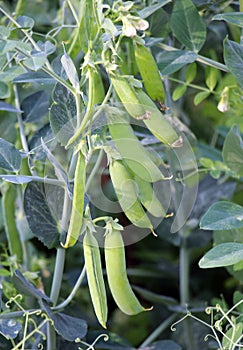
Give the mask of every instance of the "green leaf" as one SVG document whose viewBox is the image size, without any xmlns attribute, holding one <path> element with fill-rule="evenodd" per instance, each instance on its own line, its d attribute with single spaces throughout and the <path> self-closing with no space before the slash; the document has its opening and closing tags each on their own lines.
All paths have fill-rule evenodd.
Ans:
<svg viewBox="0 0 243 350">
<path fill-rule="evenodd" d="M 31 70 L 36 71 L 43 67 L 46 61 L 47 57 L 45 53 L 37 51 L 31 53 L 31 58 L 28 58 L 24 60 L 24 65 Z"/>
<path fill-rule="evenodd" d="M 13 106 L 13 105 L 0 101 L 0 110 L 5 111 L 17 113 L 22 112 Z"/>
<path fill-rule="evenodd" d="M 0 139 L 0 167 L 8 171 L 15 172 L 19 171 L 21 166 L 22 159 L 20 153 L 15 147 L 14 145 L 8 142 L 1 138 Z"/>
<path fill-rule="evenodd" d="M 177 0 L 174 6 L 171 18 L 171 27 L 177 39 L 189 49 L 193 51 L 198 52 L 204 44 L 206 37 L 206 28 L 205 24 L 199 14 L 194 4 L 191 0 Z"/>
<path fill-rule="evenodd" d="M 74 342 L 77 338 L 81 339 L 86 336 L 87 330 L 87 324 L 85 320 L 67 315 L 63 313 L 57 312 L 59 313 L 53 313 L 51 309 L 46 303 L 42 303 L 43 308 L 44 310 L 53 322 L 55 330 L 56 330 L 59 335 L 60 335 L 66 340 L 70 342 Z"/>
<path fill-rule="evenodd" d="M 213 17 L 212 20 L 223 20 L 229 23 L 234 24 L 238 26 L 243 27 L 243 13 L 241 12 L 231 12 L 233 13 L 228 13 L 218 14 Z"/>
<path fill-rule="evenodd" d="M 75 99 L 72 93 L 68 90 L 62 85 L 58 83 L 55 88 L 53 94 L 53 98 L 54 102 L 51 107 L 50 114 L 50 121 L 51 127 L 55 135 L 60 143 L 65 146 L 70 138 L 74 135 L 76 127 L 76 106 Z"/>
<path fill-rule="evenodd" d="M 7 39 L 9 37 L 10 33 L 10 28 L 0 25 L 0 39 Z"/>
<path fill-rule="evenodd" d="M 242 293 L 239 291 L 235 291 L 233 297 L 233 302 L 235 306 L 238 302 L 239 304 L 236 309 L 241 313 L 243 313 L 243 293 Z"/>
<path fill-rule="evenodd" d="M 9 86 L 5 83 L 1 81 L 0 82 L 0 99 L 4 99 L 9 97 L 10 95 L 10 91 Z"/>
<path fill-rule="evenodd" d="M 35 23 L 33 19 L 29 17 L 25 16 L 19 16 L 16 20 L 16 22 L 22 27 L 20 28 L 27 29 L 32 29 Z"/>
<path fill-rule="evenodd" d="M 243 68 L 242 70 L 243 64 L 243 46 L 233 41 L 230 40 L 229 41 L 227 37 L 224 41 L 224 55 L 225 63 L 228 68 L 230 71 L 235 77 L 240 86 L 243 87 Z"/>
<path fill-rule="evenodd" d="M 17 66 L 13 66 L 9 68 L 0 73 L 0 81 L 3 82 L 10 82 L 21 74 L 22 74 L 26 71 L 23 67 Z"/>
<path fill-rule="evenodd" d="M 23 110 L 23 120 L 26 122 L 36 122 L 38 121 L 48 113 L 49 103 L 49 96 L 46 91 L 42 90 L 35 92 L 35 93 L 28 96 L 24 99 L 21 105 L 21 109 Z"/>
<path fill-rule="evenodd" d="M 0 55 L 3 55 L 10 51 L 14 51 L 16 48 L 20 49 L 24 51 L 30 51 L 31 49 L 31 45 L 27 43 L 21 41 L 15 40 L 11 40 L 3 41 L 5 40 L 0 40 Z"/>
<path fill-rule="evenodd" d="M 237 323 L 229 329 L 227 331 L 223 337 L 222 344 L 224 349 L 233 349 L 232 345 L 239 342 L 239 338 L 240 340 L 242 338 L 243 324 L 243 323 Z M 235 346 L 234 347 L 235 349 Z"/>
<path fill-rule="evenodd" d="M 195 78 L 197 73 L 197 65 L 194 61 L 191 65 L 190 63 L 186 69 L 185 75 L 185 79 L 187 83 L 191 83 Z"/>
<path fill-rule="evenodd" d="M 214 203 L 207 211 L 202 218 L 200 224 L 200 228 L 206 230 L 227 230 L 241 228 L 243 227 L 243 207 L 237 204 L 232 203 L 224 201 L 219 201 L 221 202 Z"/>
<path fill-rule="evenodd" d="M 237 127 L 235 126 L 231 128 L 231 129 L 227 135 L 225 140 L 224 142 L 222 154 L 225 164 L 234 172 L 239 176 L 243 176 L 243 142 L 239 131 Z"/>
<path fill-rule="evenodd" d="M 20 323 L 13 319 L 0 319 L 0 334 L 1 334 L 8 339 L 14 339 L 18 336 L 20 331 L 22 330 L 22 326 Z"/>
<path fill-rule="evenodd" d="M 206 69 L 206 84 L 210 91 L 213 91 L 217 83 L 219 75 L 219 71 L 215 68 L 210 66 L 207 66 Z"/>
<path fill-rule="evenodd" d="M 141 11 L 138 12 L 139 17 L 143 18 L 144 19 L 148 18 L 150 16 L 159 9 L 164 6 L 170 2 L 172 1 L 170 0 L 158 0 L 156 4 L 149 6 L 144 7 Z"/>
<path fill-rule="evenodd" d="M 34 182 L 30 182 L 27 186 L 25 190 L 24 197 L 24 208 L 27 220 L 30 228 L 33 234 L 49 248 L 55 247 L 58 245 L 59 237 L 58 226 L 57 221 L 54 217 L 54 213 L 60 211 L 57 205 L 62 206 L 63 200 L 63 189 L 57 186 L 49 185 L 45 185 L 41 183 Z M 54 200 L 54 196 L 55 198 L 55 203 Z"/>
<path fill-rule="evenodd" d="M 210 95 L 210 92 L 208 91 L 202 91 L 198 93 L 197 93 L 194 98 L 194 103 L 196 107 L 199 104 L 204 100 Z"/>
<path fill-rule="evenodd" d="M 186 92 L 187 90 L 187 86 L 185 85 L 178 85 L 174 90 L 172 95 L 172 99 L 175 101 L 176 101 L 182 97 Z"/>
<path fill-rule="evenodd" d="M 46 73 L 41 71 L 39 72 L 31 72 L 22 74 L 14 78 L 13 82 L 16 83 L 38 83 L 42 85 L 45 84 L 54 84 L 55 82 L 55 80 Z"/>
<path fill-rule="evenodd" d="M 196 53 L 191 51 L 176 50 L 170 52 L 164 51 L 157 56 L 158 67 L 162 75 L 168 75 L 173 73 L 180 69 L 187 64 L 195 61 L 197 57 Z"/>
<path fill-rule="evenodd" d="M 49 303 L 51 303 L 51 299 L 47 296 L 41 291 L 35 287 L 32 283 L 28 281 L 20 271 L 16 269 L 12 278 L 14 284 L 17 290 L 22 293 L 29 296 L 32 296 L 38 299 L 42 299 L 48 302 Z"/>
<path fill-rule="evenodd" d="M 227 243 L 219 244 L 207 252 L 199 262 L 199 266 L 202 268 L 208 268 L 223 267 L 233 265 L 237 263 L 242 260 L 243 260 L 243 244 L 239 243 L 234 243 L 231 242 Z"/>
</svg>

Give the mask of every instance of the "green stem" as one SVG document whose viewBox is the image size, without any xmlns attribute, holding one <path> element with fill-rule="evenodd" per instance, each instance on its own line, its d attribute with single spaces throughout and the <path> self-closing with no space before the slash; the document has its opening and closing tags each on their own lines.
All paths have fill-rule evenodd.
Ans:
<svg viewBox="0 0 243 350">
<path fill-rule="evenodd" d="M 228 68 L 223 64 L 206 57 L 199 55 L 197 55 L 196 61 L 200 62 L 204 64 L 208 65 L 221 70 L 225 72 L 229 72 Z M 165 44 L 160 43 L 160 44 L 156 45 L 166 51 L 177 51 L 179 50 L 175 48 Z"/>
<path fill-rule="evenodd" d="M 148 338 L 144 340 L 142 344 L 141 344 L 139 348 L 143 348 L 146 347 L 152 343 L 161 333 L 171 325 L 176 318 L 177 316 L 177 314 L 173 314 L 165 320 L 150 334 Z"/>
<path fill-rule="evenodd" d="M 178 84 L 182 84 L 195 89 L 207 92 L 214 94 L 216 94 L 215 92 L 209 89 L 199 86 L 198 86 L 194 84 L 188 83 L 184 81 L 174 78 L 170 77 L 168 77 L 169 80 L 175 82 L 180 83 Z"/>
<path fill-rule="evenodd" d="M 53 310 L 57 310 L 64 309 L 73 299 L 81 284 L 85 276 L 86 272 L 86 271 L 85 264 L 81 272 L 79 277 L 76 282 L 75 285 L 72 290 L 69 296 L 60 304 L 53 308 Z"/>
<path fill-rule="evenodd" d="M 179 270 L 180 278 L 180 299 L 181 305 L 185 306 L 189 301 L 189 252 L 187 248 L 187 240 L 184 235 L 184 231 L 181 235 L 180 254 L 180 266 Z"/>
<path fill-rule="evenodd" d="M 85 191 L 87 192 L 95 175 L 97 172 L 102 161 L 104 155 L 104 151 L 101 149 L 96 161 L 95 165 L 92 170 L 90 174 L 86 183 Z"/>
</svg>

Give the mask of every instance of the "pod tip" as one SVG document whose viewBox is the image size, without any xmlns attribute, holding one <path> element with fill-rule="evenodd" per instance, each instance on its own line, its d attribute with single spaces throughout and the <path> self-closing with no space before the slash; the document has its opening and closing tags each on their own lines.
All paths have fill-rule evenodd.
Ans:
<svg viewBox="0 0 243 350">
<path fill-rule="evenodd" d="M 152 234 L 156 237 L 158 237 L 158 236 L 153 229 L 152 227 L 151 230 Z"/>
</svg>

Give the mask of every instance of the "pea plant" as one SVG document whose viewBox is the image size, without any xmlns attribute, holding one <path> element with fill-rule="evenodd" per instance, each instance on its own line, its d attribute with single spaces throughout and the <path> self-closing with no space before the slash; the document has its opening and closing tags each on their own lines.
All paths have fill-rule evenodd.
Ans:
<svg viewBox="0 0 243 350">
<path fill-rule="evenodd" d="M 54 349 L 192 350 L 203 349 L 237 350 L 243 348 L 243 307 L 242 280 L 243 258 L 242 137 L 243 127 L 242 120 L 243 50 L 242 46 L 243 2 L 230 1 L 155 0 L 123 1 L 95 0 L 33 1 L 20 0 L 12 2 L 0 0 L 0 218 L 1 252 L 0 275 L 0 328 L 1 350 Z"/>
</svg>

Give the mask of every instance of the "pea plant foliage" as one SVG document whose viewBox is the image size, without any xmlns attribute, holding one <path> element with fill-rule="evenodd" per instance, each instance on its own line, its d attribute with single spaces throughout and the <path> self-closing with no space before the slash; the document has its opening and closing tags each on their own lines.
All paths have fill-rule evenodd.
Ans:
<svg viewBox="0 0 243 350">
<path fill-rule="evenodd" d="M 75 0 L 31 2 L 17 1 L 0 1 L 0 222 L 1 248 L 0 279 L 0 335 L 1 349 L 48 349 L 95 349 L 154 350 L 239 349 L 243 347 L 242 291 L 240 285 L 243 280 L 243 199 L 241 195 L 243 167 L 242 117 L 243 51 L 241 37 L 243 22 L 243 3 L 237 4 L 233 1 L 152 0 L 144 1 Z M 216 268 L 221 268 L 217 285 L 205 286 L 204 280 L 215 281 Z"/>
</svg>

